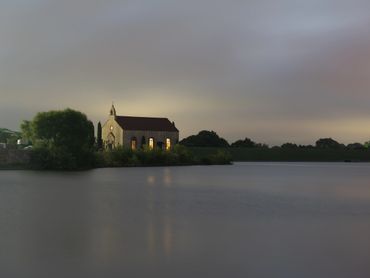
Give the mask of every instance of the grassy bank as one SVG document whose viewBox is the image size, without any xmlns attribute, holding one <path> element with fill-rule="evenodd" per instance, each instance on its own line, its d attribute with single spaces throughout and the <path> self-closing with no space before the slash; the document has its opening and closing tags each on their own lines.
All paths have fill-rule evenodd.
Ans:
<svg viewBox="0 0 370 278">
<path fill-rule="evenodd" d="M 0 170 L 26 170 L 28 169 L 28 165 L 24 164 L 19 164 L 5 165 L 1 164 L 0 166 Z"/>
<path fill-rule="evenodd" d="M 134 151 L 130 149 L 120 147 L 112 150 L 98 151 L 90 151 L 82 150 L 76 153 L 69 152 L 68 149 L 44 146 L 33 149 L 30 153 L 30 158 L 23 168 L 35 170 L 63 170 L 71 171 L 86 170 L 95 168 L 118 167 L 137 167 L 160 166 L 175 166 L 198 165 L 218 165 L 231 164 L 232 160 L 230 155 L 226 152 L 217 150 L 205 156 L 199 156 L 195 155 L 187 148 L 177 144 L 171 151 L 167 151 L 159 149 L 150 150 L 148 149 L 139 149 Z M 8 169 L 15 169 L 10 164 Z"/>
<path fill-rule="evenodd" d="M 221 150 L 229 152 L 231 154 L 233 161 L 275 161 L 277 162 L 282 161 L 286 162 L 290 161 L 315 162 L 341 162 L 345 161 L 364 162 L 370 162 L 370 150 L 333 149 L 291 149 L 273 148 L 269 149 L 265 148 L 221 148 L 193 147 L 189 148 L 192 153 L 200 157 L 204 156 L 205 157 L 214 154 Z"/>
</svg>

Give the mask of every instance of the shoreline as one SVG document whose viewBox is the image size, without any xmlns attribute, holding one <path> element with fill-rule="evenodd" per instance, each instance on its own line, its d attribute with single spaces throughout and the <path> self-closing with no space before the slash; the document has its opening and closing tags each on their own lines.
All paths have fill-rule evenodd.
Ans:
<svg viewBox="0 0 370 278">
<path fill-rule="evenodd" d="M 182 165 L 176 164 L 170 165 L 172 164 L 154 165 L 137 165 L 117 166 L 95 167 L 90 168 L 86 169 L 66 170 L 60 169 L 35 169 L 25 166 L 20 165 L 14 166 L 8 166 L 0 165 L 0 171 L 25 171 L 48 172 L 82 172 L 100 169 L 128 168 L 149 168 L 172 167 L 181 167 L 204 166 L 231 166 L 237 163 L 308 163 L 312 164 L 319 163 L 331 163 L 335 164 L 339 163 L 344 164 L 369 164 L 370 161 L 352 161 L 338 160 L 334 161 L 322 160 L 318 161 L 306 160 L 249 160 L 237 160 L 232 162 L 228 164 L 186 164 Z"/>
</svg>

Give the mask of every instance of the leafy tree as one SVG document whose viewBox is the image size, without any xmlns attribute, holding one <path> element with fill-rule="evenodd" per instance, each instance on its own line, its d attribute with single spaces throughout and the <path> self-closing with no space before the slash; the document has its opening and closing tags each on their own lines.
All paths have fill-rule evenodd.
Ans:
<svg viewBox="0 0 370 278">
<path fill-rule="evenodd" d="M 33 140 L 32 135 L 33 137 L 32 125 L 31 121 L 24 120 L 21 124 L 21 132 L 22 138 L 32 142 Z"/>
<path fill-rule="evenodd" d="M 244 140 L 238 140 L 230 145 L 232 146 L 230 147 L 236 147 L 249 148 L 253 148 L 257 147 L 257 144 L 249 138 L 245 138 Z"/>
<path fill-rule="evenodd" d="M 286 149 L 293 149 L 298 148 L 298 145 L 293 143 L 286 143 L 282 145 L 281 144 L 281 148 Z"/>
<path fill-rule="evenodd" d="M 255 147 L 257 148 L 261 148 L 268 149 L 269 147 L 269 145 L 264 143 L 257 143 Z"/>
<path fill-rule="evenodd" d="M 347 147 L 349 149 L 357 150 L 361 150 L 365 149 L 365 146 L 360 143 L 350 143 L 352 144 L 348 144 Z"/>
<path fill-rule="evenodd" d="M 313 149 L 316 147 L 312 145 L 299 145 L 298 147 L 301 149 Z"/>
<path fill-rule="evenodd" d="M 180 144 L 190 147 L 227 147 L 229 146 L 228 142 L 224 139 L 218 136 L 216 132 L 203 130 L 204 131 L 200 131 L 197 135 L 193 135 L 186 138 L 181 141 Z"/>
<path fill-rule="evenodd" d="M 369 149 L 370 147 L 370 141 L 368 141 L 364 143 L 364 147 L 367 149 Z"/>
<path fill-rule="evenodd" d="M 345 146 L 341 144 L 331 138 L 322 138 L 324 139 L 319 139 L 316 143 L 316 148 L 329 148 L 336 149 L 344 147 Z"/>
<path fill-rule="evenodd" d="M 74 152 L 83 149 L 92 149 L 94 142 L 94 127 L 92 122 L 88 120 L 86 116 L 80 112 L 69 109 L 61 111 L 51 111 L 38 113 L 32 122 L 32 137 L 57 147 L 65 147 Z"/>
<path fill-rule="evenodd" d="M 94 135 L 94 127 L 92 122 L 88 120 L 86 116 L 80 112 L 69 109 L 60 111 L 39 112 L 31 122 L 23 122 L 22 127 L 22 131 L 34 141 L 35 147 L 31 161 L 36 168 L 61 169 L 66 169 L 70 170 L 90 167 L 93 162 L 92 153 L 95 140 Z"/>
</svg>

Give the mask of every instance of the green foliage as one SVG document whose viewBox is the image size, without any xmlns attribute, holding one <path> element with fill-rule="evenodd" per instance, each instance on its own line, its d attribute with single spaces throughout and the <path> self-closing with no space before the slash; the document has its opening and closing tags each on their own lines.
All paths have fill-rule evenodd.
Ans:
<svg viewBox="0 0 370 278">
<path fill-rule="evenodd" d="M 94 165 L 94 161 L 93 148 L 95 140 L 94 135 L 94 127 L 91 121 L 88 120 L 86 116 L 80 112 L 69 109 L 61 111 L 53 111 L 38 113 L 34 119 L 30 122 L 24 121 L 21 126 L 23 134 L 34 141 L 34 148 L 31 153 L 31 167 L 37 169 L 73 170 L 89 168 Z"/>
<path fill-rule="evenodd" d="M 195 147 L 189 149 L 193 154 L 199 157 L 208 157 L 217 153 L 220 149 L 229 152 L 232 156 L 232 161 L 276 161 L 283 162 L 291 161 L 324 162 L 341 162 L 345 161 L 364 162 L 370 162 L 370 150 L 341 148 L 339 149 L 321 148 L 323 149 L 313 148 L 277 148 L 215 148 Z"/>
<path fill-rule="evenodd" d="M 97 149 L 99 149 L 99 150 L 103 148 L 102 132 L 102 126 L 100 122 L 99 121 L 97 128 Z"/>
<path fill-rule="evenodd" d="M 94 137 L 94 127 L 92 122 L 88 120 L 86 116 L 80 112 L 69 109 L 61 111 L 51 111 L 38 113 L 31 123 L 32 137 L 37 140 L 49 143 L 56 147 L 66 147 L 73 153 L 83 149 L 87 150 L 92 148 L 95 140 Z"/>
<path fill-rule="evenodd" d="M 212 155 L 207 158 L 198 158 L 190 151 L 186 147 L 179 145 L 175 145 L 172 151 L 168 151 L 157 149 L 152 150 L 146 149 L 139 149 L 134 151 L 130 149 L 120 147 L 112 150 L 99 152 L 96 158 L 96 167 L 112 167 L 135 166 L 164 166 L 169 165 L 173 166 L 180 165 L 209 164 L 230 164 L 231 160 L 231 156 L 227 155 L 225 152 L 221 152 L 216 155 Z"/>
<path fill-rule="evenodd" d="M 21 130 L 22 138 L 32 142 L 33 141 L 33 137 L 32 122 L 27 120 L 24 120 L 21 124 Z"/>
<path fill-rule="evenodd" d="M 343 147 L 345 146 L 341 144 L 331 138 L 322 138 L 324 139 L 319 139 L 316 143 L 316 148 L 325 148 L 338 149 Z"/>
<path fill-rule="evenodd" d="M 215 153 L 213 153 L 207 156 L 203 156 L 201 159 L 202 164 L 211 165 L 222 165 L 231 164 L 232 158 L 231 154 L 228 151 L 224 150 L 217 150 L 217 152 Z"/>
<path fill-rule="evenodd" d="M 71 153 L 67 148 L 61 147 L 47 146 L 43 146 L 39 145 L 31 151 L 30 161 L 29 165 L 31 169 L 44 170 L 77 170 L 88 169 L 94 167 L 96 163 L 96 159 L 93 152 L 87 151 L 82 151 L 77 154 L 75 153 Z"/>
<path fill-rule="evenodd" d="M 216 132 L 203 130 L 196 135 L 193 135 L 186 138 L 181 141 L 180 144 L 185 146 L 192 147 L 227 147 L 229 146 L 228 142 L 224 139 L 218 136 Z"/>
<path fill-rule="evenodd" d="M 282 143 L 281 148 L 286 149 L 293 149 L 298 148 L 298 145 L 293 143 L 284 143 L 286 144 L 283 144 Z"/>
<path fill-rule="evenodd" d="M 348 144 L 346 147 L 349 149 L 357 150 L 361 150 L 366 149 L 365 146 L 360 143 L 350 143 L 352 144 Z"/>
<path fill-rule="evenodd" d="M 8 129 L 2 128 L 0 128 L 0 143 L 7 143 L 7 144 L 15 146 L 17 144 L 17 140 L 21 137 L 21 134 L 19 132 L 15 132 Z"/>
<path fill-rule="evenodd" d="M 244 140 L 238 140 L 230 145 L 232 146 L 230 147 L 240 147 L 249 148 L 253 148 L 257 146 L 257 144 L 249 138 L 245 138 Z"/>
<path fill-rule="evenodd" d="M 364 143 L 364 148 L 369 149 L 370 147 L 370 141 L 368 141 Z"/>
</svg>

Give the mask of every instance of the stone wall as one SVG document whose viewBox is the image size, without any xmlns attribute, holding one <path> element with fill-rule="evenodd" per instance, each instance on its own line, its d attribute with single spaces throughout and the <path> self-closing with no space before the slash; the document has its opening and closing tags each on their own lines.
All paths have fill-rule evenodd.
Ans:
<svg viewBox="0 0 370 278">
<path fill-rule="evenodd" d="M 153 138 L 154 140 L 154 146 L 155 148 L 159 147 L 157 145 L 159 142 L 163 144 L 162 148 L 164 149 L 165 148 L 166 138 L 170 139 L 171 147 L 171 148 L 176 144 L 178 143 L 179 139 L 179 132 L 175 132 L 155 131 L 134 131 L 130 130 L 126 131 L 124 129 L 123 134 L 124 134 L 123 139 L 124 137 L 123 145 L 130 148 L 132 139 L 136 138 L 137 142 L 137 147 L 140 147 L 142 142 L 142 138 L 144 137 L 145 138 L 146 146 L 148 146 L 149 142 L 149 138 Z"/>
<path fill-rule="evenodd" d="M 120 146 L 123 142 L 123 130 L 115 120 L 113 116 L 110 116 L 108 120 L 106 121 L 102 127 L 102 138 L 104 146 L 107 147 L 108 144 L 111 143 L 113 148 Z M 110 135 L 112 137 L 113 134 L 114 141 L 111 137 L 109 140 Z M 110 141 L 112 141 L 114 142 L 110 142 Z"/>
<path fill-rule="evenodd" d="M 30 151 L 11 149 L 0 149 L 0 166 L 17 165 L 23 164 L 27 164 L 29 162 L 30 158 Z"/>
</svg>

